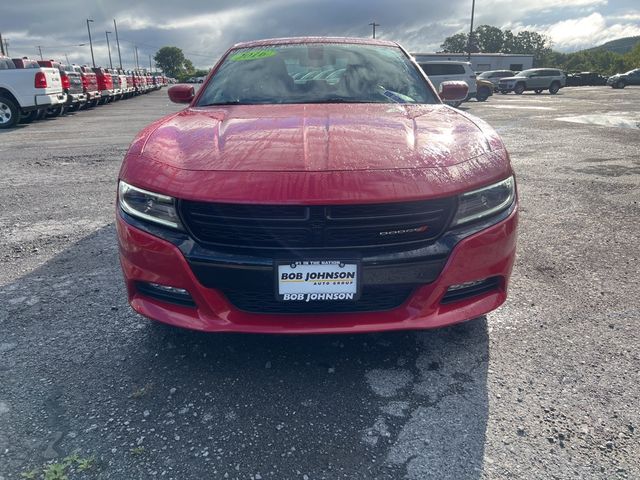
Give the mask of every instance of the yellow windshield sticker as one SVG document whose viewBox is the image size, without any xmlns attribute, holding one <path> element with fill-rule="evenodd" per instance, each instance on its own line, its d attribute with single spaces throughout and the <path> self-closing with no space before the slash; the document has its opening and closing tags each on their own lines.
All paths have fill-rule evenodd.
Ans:
<svg viewBox="0 0 640 480">
<path fill-rule="evenodd" d="M 240 61 L 253 60 L 265 58 L 275 56 L 277 52 L 274 50 L 252 50 L 250 51 L 245 51 L 232 55 L 230 58 L 231 61 Z"/>
</svg>

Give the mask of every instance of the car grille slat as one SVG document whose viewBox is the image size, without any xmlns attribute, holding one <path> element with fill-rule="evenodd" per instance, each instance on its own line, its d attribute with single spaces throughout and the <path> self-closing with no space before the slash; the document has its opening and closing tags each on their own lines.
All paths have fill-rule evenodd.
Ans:
<svg viewBox="0 0 640 480">
<path fill-rule="evenodd" d="M 181 200 L 179 208 L 183 222 L 195 240 L 202 244 L 220 247 L 252 249 L 309 249 L 364 248 L 434 241 L 445 230 L 455 207 L 455 198 L 424 201 L 405 202 L 401 203 L 317 206 L 283 205 L 247 205 L 198 202 Z"/>
</svg>

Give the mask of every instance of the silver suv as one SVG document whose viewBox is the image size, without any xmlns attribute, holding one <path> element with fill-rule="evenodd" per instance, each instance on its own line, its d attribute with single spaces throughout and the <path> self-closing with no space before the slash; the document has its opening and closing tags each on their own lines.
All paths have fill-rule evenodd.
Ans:
<svg viewBox="0 0 640 480">
<path fill-rule="evenodd" d="M 500 79 L 508 77 L 513 77 L 516 72 L 509 70 L 493 70 L 491 71 L 484 71 L 478 75 L 478 79 L 490 81 L 494 86 L 496 89 Z"/>
<path fill-rule="evenodd" d="M 511 91 L 519 95 L 526 91 L 533 91 L 538 95 L 544 90 L 548 89 L 550 94 L 556 94 L 561 88 L 566 86 L 566 75 L 559 69 L 537 68 L 522 71 L 512 77 L 501 78 L 498 84 L 498 89 L 503 95 Z"/>
<path fill-rule="evenodd" d="M 418 63 L 438 92 L 440 89 L 440 83 L 447 81 L 464 81 L 468 86 L 469 90 L 467 98 L 474 98 L 477 92 L 476 73 L 472 70 L 469 62 L 451 61 L 432 61 L 422 62 L 418 60 Z M 457 107 L 462 101 L 451 103 L 445 102 Z"/>
</svg>

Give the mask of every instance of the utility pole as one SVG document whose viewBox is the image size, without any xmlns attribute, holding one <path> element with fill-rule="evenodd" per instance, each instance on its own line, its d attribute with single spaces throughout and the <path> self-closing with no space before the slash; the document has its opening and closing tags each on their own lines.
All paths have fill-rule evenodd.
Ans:
<svg viewBox="0 0 640 480">
<path fill-rule="evenodd" d="M 67 65 L 71 65 L 70 61 L 69 60 L 68 54 L 65 53 L 65 57 L 67 62 Z"/>
<path fill-rule="evenodd" d="M 149 59 L 150 73 L 152 70 L 152 62 L 151 55 L 149 55 Z"/>
<path fill-rule="evenodd" d="M 371 23 L 368 24 L 371 26 L 372 26 L 373 33 L 372 38 L 375 39 L 376 37 L 376 27 L 381 25 L 379 23 L 378 25 L 375 21 Z"/>
<path fill-rule="evenodd" d="M 116 21 L 115 19 L 113 20 L 114 24 L 114 30 L 115 32 L 117 45 L 120 68 L 121 69 L 123 69 L 121 55 L 119 41 L 118 33 L 117 28 Z"/>
<path fill-rule="evenodd" d="M 9 44 L 8 39 L 5 38 L 4 43 L 4 48 L 6 56 L 10 56 L 9 51 Z"/>
<path fill-rule="evenodd" d="M 89 38 L 90 47 L 92 59 L 92 62 L 94 69 L 96 65 L 95 64 L 94 54 L 92 45 L 92 41 L 89 23 L 94 21 L 90 19 L 88 19 L 86 20 L 87 24 L 87 27 Z"/>
<path fill-rule="evenodd" d="M 468 49 L 468 61 L 471 61 L 471 52 L 473 40 L 473 32 L 474 16 L 475 4 L 475 0 L 472 0 L 471 22 L 470 23 L 470 31 L 468 39 Z"/>
<path fill-rule="evenodd" d="M 109 58 L 109 64 L 111 69 L 113 69 L 112 62 L 111 54 L 110 49 L 109 39 L 108 35 L 113 32 L 107 31 L 105 31 L 106 38 L 108 50 Z"/>
<path fill-rule="evenodd" d="M 2 37 L 2 34 L 0 32 L 0 52 L 4 57 L 5 53 L 4 44 Z"/>
<path fill-rule="evenodd" d="M 43 60 L 43 58 L 41 46 L 37 46 L 41 60 Z"/>
</svg>

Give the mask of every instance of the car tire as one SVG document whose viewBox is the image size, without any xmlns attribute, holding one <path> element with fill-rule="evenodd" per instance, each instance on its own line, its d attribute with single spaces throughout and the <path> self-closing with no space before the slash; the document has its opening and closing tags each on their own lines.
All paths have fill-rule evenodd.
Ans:
<svg viewBox="0 0 640 480">
<path fill-rule="evenodd" d="M 542 90 L 543 89 L 535 89 L 534 91 L 537 95 L 541 94 Z"/>
<path fill-rule="evenodd" d="M 66 107 L 63 105 L 58 107 L 52 108 L 47 110 L 46 116 L 49 117 L 58 117 L 63 116 L 66 112 Z"/>
<path fill-rule="evenodd" d="M 502 95 L 506 95 L 508 92 L 505 90 L 500 90 L 500 92 Z"/>
<path fill-rule="evenodd" d="M 549 91 L 551 95 L 553 95 L 557 94 L 560 89 L 560 83 L 556 81 L 552 82 L 549 88 Z"/>
<path fill-rule="evenodd" d="M 38 110 L 32 110 L 27 113 L 21 115 L 20 120 L 21 123 L 30 123 L 36 120 L 38 116 L 39 112 Z"/>
<path fill-rule="evenodd" d="M 622 81 L 624 80 L 619 80 L 616 84 L 616 88 L 623 89 L 626 87 L 626 82 Z"/>
<path fill-rule="evenodd" d="M 0 97 L 0 129 L 6 129 L 14 127 L 20 120 L 20 110 L 18 106 L 12 99 L 5 97 Z"/>
<path fill-rule="evenodd" d="M 491 93 L 488 88 L 482 88 L 477 91 L 476 97 L 477 101 L 481 102 L 485 102 L 487 100 Z"/>
<path fill-rule="evenodd" d="M 514 91 L 514 93 L 517 95 L 522 95 L 525 90 L 525 84 L 523 83 L 519 83 L 515 86 Z"/>
</svg>

